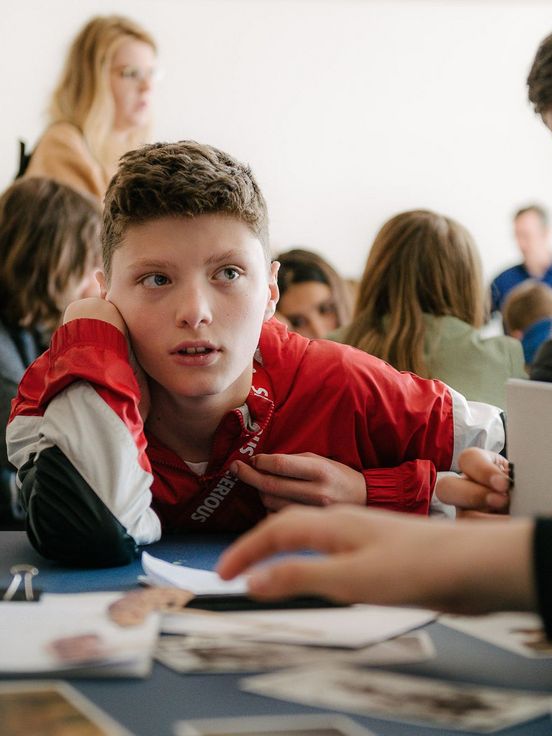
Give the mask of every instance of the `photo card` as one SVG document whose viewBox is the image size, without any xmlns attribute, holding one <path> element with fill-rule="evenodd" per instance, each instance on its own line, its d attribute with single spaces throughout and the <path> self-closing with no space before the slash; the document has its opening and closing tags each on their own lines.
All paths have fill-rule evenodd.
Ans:
<svg viewBox="0 0 552 736">
<path fill-rule="evenodd" d="M 413 632 L 391 640 L 353 651 L 334 648 L 279 644 L 249 641 L 237 638 L 223 637 L 166 635 L 159 639 L 155 653 L 157 661 L 179 673 L 194 672 L 222 673 L 237 672 L 257 672 L 339 661 L 345 661 L 372 666 L 400 664 L 428 660 L 436 655 L 430 638 L 426 632 Z"/>
<path fill-rule="evenodd" d="M 42 736 L 58 736 L 62 734 L 71 734 L 71 736 L 133 736 L 129 732 L 74 688 L 65 682 L 53 680 L 49 681 L 7 681 L 0 683 L 0 720 L 2 736 L 29 736 L 36 733 Z"/>
<path fill-rule="evenodd" d="M 541 618 L 533 613 L 506 612 L 477 616 L 444 615 L 439 618 L 440 623 L 500 648 L 531 659 L 552 659 L 552 642 L 547 639 Z"/>
<path fill-rule="evenodd" d="M 175 729 L 175 736 L 331 736 L 374 736 L 373 732 L 362 727 L 347 717 L 334 714 L 309 714 L 305 715 L 253 716 L 187 721 L 177 723 Z"/>
<path fill-rule="evenodd" d="M 545 693 L 524 692 L 502 688 L 490 688 L 468 683 L 445 682 L 429 678 L 354 667 L 344 664 L 337 664 L 324 667 L 305 667 L 246 678 L 240 682 L 241 689 L 257 694 L 312 706 L 328 708 L 390 720 L 416 723 L 444 728 L 485 733 L 495 731 L 549 714 L 552 706 L 552 695 Z"/>
</svg>

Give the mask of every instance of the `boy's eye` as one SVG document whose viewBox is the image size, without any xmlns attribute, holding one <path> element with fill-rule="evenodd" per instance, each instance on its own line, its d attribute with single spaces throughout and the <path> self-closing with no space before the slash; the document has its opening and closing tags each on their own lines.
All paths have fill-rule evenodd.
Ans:
<svg viewBox="0 0 552 736">
<path fill-rule="evenodd" d="M 215 279 L 219 280 L 228 281 L 235 281 L 240 277 L 241 273 L 236 268 L 232 267 L 226 267 L 218 271 L 215 275 Z"/>
<path fill-rule="evenodd" d="M 169 283 L 169 279 L 165 276 L 161 274 L 152 274 L 145 277 L 141 280 L 141 284 L 147 288 L 153 288 L 160 287 L 164 286 Z"/>
</svg>

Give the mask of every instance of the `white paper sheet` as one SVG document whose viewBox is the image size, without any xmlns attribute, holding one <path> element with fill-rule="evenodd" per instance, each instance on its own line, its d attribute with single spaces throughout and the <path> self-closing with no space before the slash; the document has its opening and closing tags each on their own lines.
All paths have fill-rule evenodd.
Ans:
<svg viewBox="0 0 552 736">
<path fill-rule="evenodd" d="M 197 595 L 229 594 L 230 595 L 247 593 L 247 580 L 246 576 L 240 576 L 231 581 L 224 581 L 217 573 L 170 563 L 155 557 L 143 551 L 141 560 L 143 569 L 149 582 L 154 585 L 163 586 L 173 586 L 187 590 Z"/>
<path fill-rule="evenodd" d="M 163 615 L 160 629 L 165 633 L 239 637 L 250 640 L 351 648 L 358 648 L 389 639 L 426 624 L 436 619 L 436 614 L 428 610 L 362 605 L 343 608 L 313 609 L 218 613 L 201 611 Z"/>
</svg>

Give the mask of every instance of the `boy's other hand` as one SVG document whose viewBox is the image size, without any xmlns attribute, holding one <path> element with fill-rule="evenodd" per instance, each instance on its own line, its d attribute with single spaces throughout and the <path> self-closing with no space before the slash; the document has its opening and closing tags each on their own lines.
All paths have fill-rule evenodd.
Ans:
<svg viewBox="0 0 552 736">
<path fill-rule="evenodd" d="M 463 474 L 462 476 L 446 476 L 438 480 L 435 492 L 437 496 L 442 502 L 456 506 L 461 515 L 473 512 L 496 513 L 507 513 L 510 500 L 509 491 L 510 485 L 508 461 L 497 453 L 479 448 L 472 447 L 463 451 L 459 458 L 459 467 Z"/>
<path fill-rule="evenodd" d="M 296 503 L 317 506 L 324 506 L 337 503 L 366 505 L 366 485 L 364 477 L 361 473 L 343 464 L 311 453 L 298 454 L 260 454 L 253 457 L 249 464 L 236 460 L 229 469 L 241 480 L 259 491 L 262 502 L 269 511 L 278 511 L 289 504 Z"/>
<path fill-rule="evenodd" d="M 98 319 L 112 324 L 128 338 L 128 333 L 126 325 L 118 309 L 110 302 L 99 297 L 91 297 L 75 301 L 69 304 L 65 311 L 63 321 L 64 324 L 73 320 L 82 318 L 89 319 Z"/>
<path fill-rule="evenodd" d="M 140 399 L 138 408 L 143 421 L 145 422 L 149 413 L 150 405 L 150 395 L 147 377 L 136 358 L 130 342 L 126 324 L 121 314 L 115 305 L 105 299 L 97 297 L 92 297 L 71 302 L 65 310 L 63 324 L 79 318 L 101 320 L 115 326 L 126 338 L 128 346 L 129 360 L 137 380 L 140 391 Z"/>
</svg>

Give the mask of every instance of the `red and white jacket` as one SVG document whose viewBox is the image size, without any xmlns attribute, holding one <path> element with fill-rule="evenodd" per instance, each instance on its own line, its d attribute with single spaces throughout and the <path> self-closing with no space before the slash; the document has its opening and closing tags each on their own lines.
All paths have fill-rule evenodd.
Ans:
<svg viewBox="0 0 552 736">
<path fill-rule="evenodd" d="M 245 460 L 257 453 L 314 453 L 343 463 L 365 474 L 367 504 L 398 510 L 427 514 L 437 471 L 455 469 L 457 455 L 467 446 L 475 445 L 500 451 L 505 443 L 500 410 L 484 404 L 470 403 L 443 383 L 396 371 L 384 362 L 358 350 L 325 340 L 311 341 L 291 332 L 274 320 L 264 326 L 254 361 L 253 384 L 246 403 L 225 415 L 216 431 L 206 474 L 198 477 L 180 457 L 145 430 L 138 410 L 139 390 L 128 356 L 126 339 L 115 327 L 98 320 L 80 319 L 61 326 L 53 336 L 50 349 L 33 363 L 25 373 L 13 404 L 7 436 L 10 461 L 17 467 L 23 505 L 27 511 L 27 529 L 32 543 L 45 556 L 71 563 L 107 565 L 130 561 L 136 552 L 136 545 L 157 541 L 163 531 L 240 532 L 256 524 L 266 513 L 256 490 L 238 480 L 228 469 L 235 458 Z"/>
</svg>

